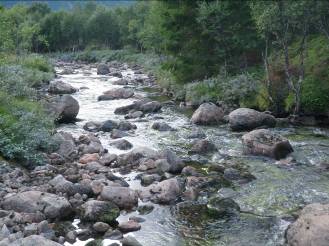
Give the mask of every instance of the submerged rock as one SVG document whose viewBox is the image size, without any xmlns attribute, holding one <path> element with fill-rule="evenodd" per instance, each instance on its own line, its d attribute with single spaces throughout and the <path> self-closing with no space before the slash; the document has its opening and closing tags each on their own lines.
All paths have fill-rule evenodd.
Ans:
<svg viewBox="0 0 329 246">
<path fill-rule="evenodd" d="M 261 127 L 275 127 L 276 123 L 276 120 L 272 115 L 257 111 L 253 109 L 245 108 L 240 108 L 233 111 L 229 114 L 229 125 L 232 130 L 235 131 L 253 130 L 253 129 Z"/>
<path fill-rule="evenodd" d="M 171 126 L 166 123 L 162 122 L 156 122 L 152 124 L 151 128 L 155 130 L 162 131 L 172 131 L 174 130 Z"/>
<path fill-rule="evenodd" d="M 128 220 L 130 221 L 120 223 L 118 227 L 121 232 L 126 233 L 140 230 L 141 229 L 141 225 L 137 222 L 133 220 Z"/>
<path fill-rule="evenodd" d="M 240 212 L 240 208 L 238 204 L 232 199 L 230 198 L 214 197 L 210 199 L 207 204 L 208 211 L 211 215 L 215 217 L 219 217 L 230 216 L 238 214 Z"/>
<path fill-rule="evenodd" d="M 244 135 L 243 135 L 242 139 L 244 151 L 247 154 L 261 155 L 270 157 L 278 160 L 286 157 L 290 153 L 294 151 L 288 140 L 284 138 L 278 134 L 274 133 L 269 130 L 265 129 L 259 129 L 250 132 Z"/>
<path fill-rule="evenodd" d="M 193 114 L 191 119 L 192 123 L 202 125 L 209 125 L 218 124 L 222 122 L 223 122 L 224 115 L 224 111 L 213 103 L 204 103 L 199 106 L 199 107 Z"/>
<path fill-rule="evenodd" d="M 293 223 L 289 227 L 286 234 L 287 241 L 289 246 L 327 246 L 329 241 L 329 204 L 322 204 L 316 203 L 308 205 L 302 210 L 300 215 L 298 219 Z"/>
<path fill-rule="evenodd" d="M 210 141 L 205 139 L 200 139 L 202 140 L 197 140 L 193 145 L 189 153 L 204 154 L 205 154 L 216 151 L 217 149 L 215 145 L 211 142 Z"/>
</svg>

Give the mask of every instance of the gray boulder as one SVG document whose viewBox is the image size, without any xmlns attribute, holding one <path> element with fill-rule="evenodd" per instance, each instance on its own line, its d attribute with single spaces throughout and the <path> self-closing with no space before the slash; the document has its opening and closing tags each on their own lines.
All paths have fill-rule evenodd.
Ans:
<svg viewBox="0 0 329 246">
<path fill-rule="evenodd" d="M 143 201 L 147 201 L 149 200 L 155 203 L 164 204 L 168 204 L 172 203 L 177 200 L 180 195 L 182 191 L 181 187 L 177 179 L 176 178 L 172 178 L 163 181 L 156 184 L 153 184 L 139 191 L 139 195 L 140 197 Z"/>
<path fill-rule="evenodd" d="M 117 88 L 109 90 L 105 92 L 104 93 L 104 94 L 98 97 L 98 99 L 99 101 L 106 100 L 125 99 L 132 97 L 134 94 L 134 93 L 131 89 L 121 88 Z"/>
<path fill-rule="evenodd" d="M 19 239 L 9 244 L 8 246 L 60 246 L 61 244 L 55 242 L 45 238 L 45 237 L 38 235 L 32 235 L 21 239 Z"/>
<path fill-rule="evenodd" d="M 136 206 L 138 205 L 138 198 L 137 193 L 133 190 L 127 187 L 106 186 L 104 186 L 100 196 L 103 200 L 110 201 L 117 205 L 120 209 L 125 209 L 130 210 Z"/>
<path fill-rule="evenodd" d="M 244 151 L 244 153 L 248 154 L 259 155 L 267 156 L 278 160 L 286 157 L 289 153 L 293 152 L 293 148 L 287 139 L 283 138 L 281 135 L 274 133 L 267 129 L 257 129 L 259 130 L 254 130 L 242 136 L 242 140 Z"/>
<path fill-rule="evenodd" d="M 211 142 L 210 141 L 205 139 L 203 139 L 195 141 L 190 151 L 189 152 L 193 154 L 193 153 L 200 154 L 205 154 L 216 151 L 217 149 L 215 145 Z"/>
<path fill-rule="evenodd" d="M 120 139 L 120 140 L 115 141 L 111 143 L 111 145 L 116 147 L 117 149 L 124 150 L 128 150 L 132 148 L 133 146 L 130 142 L 124 139 Z"/>
<path fill-rule="evenodd" d="M 275 127 L 276 123 L 276 120 L 272 115 L 257 111 L 253 109 L 245 108 L 240 108 L 231 112 L 228 117 L 229 119 L 229 125 L 232 130 L 235 131 L 252 130 L 256 128 L 263 127 Z"/>
<path fill-rule="evenodd" d="M 171 126 L 164 122 L 156 122 L 152 124 L 151 128 L 158 131 L 172 131 L 175 129 L 171 127 Z"/>
<path fill-rule="evenodd" d="M 223 122 L 224 115 L 224 111 L 213 103 L 204 103 L 199 106 L 199 107 L 193 114 L 191 119 L 192 123 L 202 125 L 209 125 L 218 124 L 222 122 Z"/>
<path fill-rule="evenodd" d="M 52 114 L 57 122 L 65 123 L 69 123 L 75 121 L 77 116 L 79 112 L 79 105 L 78 101 L 71 96 L 69 95 L 60 95 L 62 96 L 57 96 L 50 99 L 49 100 L 46 104 L 46 108 L 47 108 L 50 114 Z"/>
<path fill-rule="evenodd" d="M 57 196 L 58 195 L 37 191 L 25 191 L 27 192 L 18 193 L 14 195 L 5 197 L 1 205 L 4 209 L 8 210 L 12 210 L 16 212 L 31 213 L 35 213 L 40 212 L 44 214 L 47 218 L 52 219 L 59 219 L 64 218 L 68 216 L 72 213 L 72 208 L 70 204 L 66 198 Z"/>
<path fill-rule="evenodd" d="M 70 94 L 74 93 L 78 91 L 79 90 L 75 88 L 69 84 L 62 81 L 51 81 L 48 90 L 49 93 L 56 94 Z"/>
<path fill-rule="evenodd" d="M 286 235 L 288 246 L 327 246 L 329 241 L 329 204 L 320 204 L 316 203 L 308 205 L 302 210 L 298 219 L 288 227 Z"/>
</svg>

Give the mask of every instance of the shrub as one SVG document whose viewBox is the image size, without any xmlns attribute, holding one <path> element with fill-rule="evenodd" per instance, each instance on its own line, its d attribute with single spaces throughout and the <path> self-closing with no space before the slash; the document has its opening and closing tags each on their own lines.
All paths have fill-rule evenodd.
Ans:
<svg viewBox="0 0 329 246">
<path fill-rule="evenodd" d="M 21 59 L 20 64 L 24 67 L 28 68 L 32 70 L 36 70 L 47 73 L 54 72 L 53 67 L 48 60 L 43 57 L 39 55 L 30 55 L 26 56 Z"/>
<path fill-rule="evenodd" d="M 14 59 L 8 61 L 0 66 L 0 154 L 5 158 L 18 160 L 20 164 L 30 165 L 33 164 L 41 164 L 43 160 L 41 151 L 50 150 L 53 146 L 51 139 L 51 135 L 54 127 L 53 120 L 45 113 L 43 108 L 36 100 L 36 91 L 31 87 L 49 80 L 53 77 L 52 68 L 45 68 L 44 58 L 40 59 L 33 56 L 32 58 Z M 21 65 L 13 65 L 15 61 Z"/>
</svg>

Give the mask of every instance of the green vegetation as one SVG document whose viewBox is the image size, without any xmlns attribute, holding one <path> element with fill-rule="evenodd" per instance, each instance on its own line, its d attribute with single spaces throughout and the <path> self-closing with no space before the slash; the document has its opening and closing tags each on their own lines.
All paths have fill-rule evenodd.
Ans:
<svg viewBox="0 0 329 246">
<path fill-rule="evenodd" d="M 36 3 L 29 6 L 17 5 L 9 9 L 2 8 L 0 18 L 0 52 L 22 55 L 27 52 L 50 52 L 61 53 L 62 58 L 68 60 L 78 60 L 90 62 L 102 62 L 118 60 L 142 65 L 150 72 L 156 75 L 159 84 L 174 94 L 175 98 L 197 104 L 207 101 L 223 101 L 229 105 L 250 107 L 262 110 L 271 110 L 277 115 L 297 114 L 301 113 L 327 115 L 329 106 L 328 97 L 329 79 L 328 75 L 329 3 L 323 0 L 311 0 L 289 1 L 284 0 L 258 1 L 251 0 L 221 1 L 212 0 L 192 1 L 187 0 L 177 1 L 164 0 L 160 1 L 139 1 L 129 6 L 110 8 L 92 2 L 82 5 L 77 5 L 71 10 L 51 11 L 46 4 Z M 37 61 L 30 66 L 44 66 Z M 44 67 L 42 71 L 47 72 L 50 68 Z"/>
<path fill-rule="evenodd" d="M 0 155 L 9 159 L 14 159 L 27 166 L 41 164 L 43 160 L 41 151 L 46 151 L 52 147 L 51 136 L 53 127 L 53 120 L 48 117 L 44 111 L 43 107 L 36 101 L 37 94 L 34 88 L 44 82 L 53 78 L 52 68 L 48 61 L 40 56 L 32 55 L 17 57 L 9 54 L 0 64 L 0 86 L 1 90 L 0 95 Z"/>
</svg>

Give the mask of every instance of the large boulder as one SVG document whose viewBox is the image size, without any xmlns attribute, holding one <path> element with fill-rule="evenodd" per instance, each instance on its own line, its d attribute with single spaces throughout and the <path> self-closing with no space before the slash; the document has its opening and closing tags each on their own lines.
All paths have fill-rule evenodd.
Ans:
<svg viewBox="0 0 329 246">
<path fill-rule="evenodd" d="M 289 141 L 280 135 L 273 132 L 267 129 L 258 129 L 250 132 L 242 136 L 242 144 L 243 142 L 244 153 L 248 154 L 259 155 L 267 156 L 278 160 L 286 157 L 290 153 L 294 151 Z"/>
<path fill-rule="evenodd" d="M 77 116 L 79 112 L 79 105 L 78 101 L 71 96 L 69 95 L 63 95 L 61 96 L 57 96 L 50 99 L 46 105 L 47 108 L 50 113 L 50 114 L 54 115 L 56 121 L 58 122 L 65 123 L 69 123 L 75 121 Z"/>
<path fill-rule="evenodd" d="M 8 245 L 9 246 L 60 246 L 61 244 L 55 242 L 45 238 L 45 237 L 38 235 L 33 235 L 20 239 L 16 240 Z"/>
<path fill-rule="evenodd" d="M 120 209 L 125 209 L 130 210 L 134 207 L 138 205 L 138 198 L 137 193 L 133 190 L 127 187 L 108 186 L 104 186 L 102 191 L 101 193 L 101 197 L 103 200 L 110 201 L 117 205 Z"/>
<path fill-rule="evenodd" d="M 204 103 L 199 106 L 199 107 L 193 114 L 191 119 L 192 123 L 202 125 L 209 125 L 218 124 L 222 122 L 223 122 L 224 115 L 224 111 L 219 107 L 212 103 Z"/>
<path fill-rule="evenodd" d="M 169 204 L 175 202 L 179 197 L 182 191 L 181 187 L 177 179 L 176 178 L 172 178 L 163 181 L 156 184 L 153 184 L 139 191 L 139 195 L 142 200 L 145 201 L 149 200 L 155 203 L 164 204 Z"/>
<path fill-rule="evenodd" d="M 289 246 L 327 246 L 329 243 L 329 204 L 320 204 L 316 203 L 308 205 L 302 210 L 300 215 L 298 219 L 293 223 L 289 227 L 286 234 L 287 241 Z"/>
<path fill-rule="evenodd" d="M 83 221 L 100 222 L 108 223 L 109 224 L 113 224 L 118 216 L 120 215 L 120 211 L 118 207 L 118 206 L 111 202 L 105 201 L 91 200 L 84 203 L 81 207 L 81 213 L 82 217 L 81 217 Z"/>
<path fill-rule="evenodd" d="M 50 82 L 49 89 L 48 87 L 48 92 L 54 94 L 71 94 L 77 92 L 77 89 L 72 86 L 69 84 L 62 81 L 56 80 L 58 81 L 54 81 Z"/>
<path fill-rule="evenodd" d="M 229 114 L 229 125 L 232 130 L 235 131 L 252 130 L 256 128 L 263 127 L 275 127 L 276 123 L 276 120 L 272 115 L 257 111 L 253 109 L 245 108 L 240 108 L 233 111 Z"/>
<path fill-rule="evenodd" d="M 8 210 L 12 210 L 16 212 L 31 213 L 35 213 L 40 212 L 44 214 L 47 218 L 52 219 L 59 219 L 64 218 L 68 216 L 72 213 L 72 208 L 70 204 L 66 198 L 58 196 L 54 194 L 37 191 L 27 191 L 25 192 L 17 193 L 17 194 L 5 197 L 1 205 L 3 209 Z"/>
<path fill-rule="evenodd" d="M 105 64 L 99 64 L 97 67 L 97 74 L 101 75 L 105 75 L 110 73 L 109 66 Z"/>
<path fill-rule="evenodd" d="M 139 110 L 143 112 L 144 113 L 154 113 L 160 111 L 160 110 L 162 107 L 161 103 L 160 103 L 156 101 L 150 101 L 152 102 L 148 102 L 139 106 Z"/>
<path fill-rule="evenodd" d="M 134 93 L 131 89 L 121 88 L 116 88 L 104 92 L 103 95 L 99 96 L 98 99 L 99 101 L 106 100 L 124 99 L 126 99 L 131 97 L 135 94 Z"/>
</svg>

